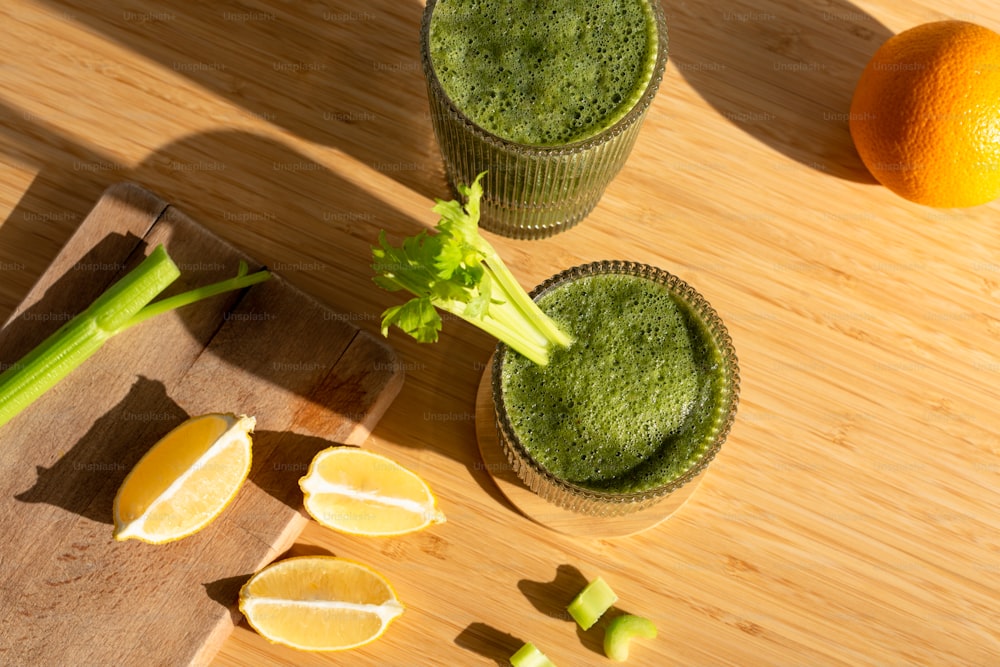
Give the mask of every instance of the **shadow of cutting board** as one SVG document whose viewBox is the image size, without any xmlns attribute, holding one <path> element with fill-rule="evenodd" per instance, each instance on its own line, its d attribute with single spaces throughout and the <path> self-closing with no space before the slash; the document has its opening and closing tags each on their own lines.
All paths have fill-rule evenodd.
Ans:
<svg viewBox="0 0 1000 667">
<path fill-rule="evenodd" d="M 148 321 L 113 338 L 99 352 L 0 431 L 0 665 L 182 665 L 207 663 L 240 618 L 236 609 L 239 588 L 251 574 L 287 549 L 306 524 L 297 483 L 316 451 L 337 443 L 361 445 L 400 389 L 404 378 L 391 348 L 276 276 L 243 292 L 222 295 Z M 165 295 L 234 276 L 240 260 L 260 266 L 154 195 L 134 185 L 121 184 L 107 190 L 55 261 L 0 331 L 0 362 L 5 368 L 82 309 L 161 242 L 183 273 Z M 234 503 L 203 531 L 175 543 L 159 546 L 112 540 L 112 499 L 128 471 L 157 439 L 188 417 L 208 412 L 240 412 L 257 417 L 251 474 Z"/>
</svg>

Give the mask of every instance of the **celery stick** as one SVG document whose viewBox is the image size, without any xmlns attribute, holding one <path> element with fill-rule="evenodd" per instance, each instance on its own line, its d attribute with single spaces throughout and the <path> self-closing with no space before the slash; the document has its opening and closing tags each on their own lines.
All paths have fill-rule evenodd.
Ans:
<svg viewBox="0 0 1000 667">
<path fill-rule="evenodd" d="M 502 260 L 496 250 L 479 231 L 479 203 L 483 192 L 480 174 L 470 186 L 460 186 L 459 190 L 467 199 L 466 203 L 438 200 L 433 210 L 441 216 L 433 235 L 424 230 L 395 247 L 390 244 L 383 229 L 379 236 L 379 245 L 372 248 L 376 284 L 389 291 L 406 290 L 415 296 L 408 301 L 383 311 L 382 334 L 387 335 L 391 325 L 395 325 L 421 342 L 435 342 L 442 326 L 437 309 L 454 314 L 503 342 L 535 363 L 545 366 L 553 349 L 569 347 L 573 339 L 533 301 Z"/>
<path fill-rule="evenodd" d="M 245 265 L 241 265 L 240 272 L 236 278 L 193 290 L 150 305 L 151 301 L 180 276 L 180 271 L 162 246 L 157 246 L 139 265 L 110 287 L 88 307 L 61 327 L 21 359 L 0 373 L 0 428 L 94 354 L 112 336 L 153 316 L 222 292 L 242 288 L 269 278 L 268 272 L 262 271 L 247 275 Z"/>
<path fill-rule="evenodd" d="M 240 261 L 238 272 L 236 277 L 198 288 L 160 300 L 145 307 L 127 322 L 123 328 L 128 328 L 157 315 L 188 305 L 215 295 L 247 287 L 267 280 L 270 276 L 269 272 L 261 270 L 252 274 L 247 274 L 247 263 Z"/>
<path fill-rule="evenodd" d="M 583 630 L 587 630 L 619 599 L 607 583 L 599 576 L 587 585 L 573 600 L 568 607 L 569 613 Z"/>
<path fill-rule="evenodd" d="M 108 289 L 85 310 L 70 320 L 20 360 L 0 374 L 0 427 L 44 393 L 95 352 L 128 321 L 180 275 L 179 270 L 162 247 L 158 247 L 136 268 Z"/>
<path fill-rule="evenodd" d="M 511 656 L 510 661 L 513 667 L 555 667 L 554 663 L 546 656 L 533 644 L 529 642 L 523 645 L 516 653 Z"/>
<path fill-rule="evenodd" d="M 657 635 L 657 630 L 653 622 L 646 618 L 635 615 L 626 614 L 615 618 L 608 624 L 605 632 L 604 647 L 606 656 L 613 661 L 624 662 L 629 656 L 629 645 L 633 637 L 640 637 L 653 640 Z"/>
</svg>

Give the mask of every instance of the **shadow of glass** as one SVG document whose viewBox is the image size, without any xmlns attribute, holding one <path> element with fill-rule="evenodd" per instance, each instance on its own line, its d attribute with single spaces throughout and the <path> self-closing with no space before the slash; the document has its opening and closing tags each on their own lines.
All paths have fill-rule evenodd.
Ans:
<svg viewBox="0 0 1000 667">
<path fill-rule="evenodd" d="M 274 256 L 256 256 L 283 278 L 343 315 L 342 321 L 379 336 L 380 312 L 398 301 L 398 296 L 381 290 L 370 280 L 370 245 L 382 227 L 409 234 L 422 224 L 372 192 L 357 186 L 278 141 L 240 131 L 221 131 L 192 135 L 163 146 L 134 167 L 118 164 L 106 155 L 83 146 L 41 122 L 0 103 L 0 148 L 30 163 L 38 174 L 0 229 L 0 247 L 28 247 L 25 239 L 40 236 L 57 241 L 42 253 L 51 260 L 111 183 L 132 180 L 150 189 L 209 230 L 235 245 L 274 251 Z M 419 360 L 416 373 L 436 388 L 427 395 L 452 394 L 456 377 L 452 356 L 453 346 L 481 345 L 481 358 L 488 358 L 494 340 L 461 323 L 467 329 L 465 337 L 449 337 L 436 347 L 422 346 L 399 333 L 387 341 L 406 358 Z M 293 350 L 273 349 L 243 370 L 263 380 L 288 387 L 288 382 L 268 371 L 270 362 L 280 361 L 291 367 Z M 121 250 L 119 243 L 134 243 L 134 237 L 111 240 L 93 261 L 107 261 Z M 406 418 L 391 411 L 383 418 L 390 432 L 407 432 Z M 446 453 L 472 466 L 479 460 L 474 448 Z M 468 402 L 473 402 L 479 369 L 469 376 Z M 474 475 L 481 486 L 500 496 L 483 473 Z M 200 285 L 214 277 L 199 271 L 190 280 Z M 436 402 L 417 407 L 428 414 L 444 408 Z M 304 192 L 330 192 L 328 199 L 300 195 Z M 178 313 L 190 330 L 195 314 Z M 240 364 L 249 356 L 245 352 L 224 361 Z M 5 348 L 3 361 L 12 362 L 20 356 Z M 39 275 L 19 276 L 28 289 Z M 79 312 L 81 303 L 64 304 L 65 312 Z M 57 299 L 63 291 L 51 289 L 45 300 Z M 323 432 L 334 441 L 342 438 Z M 68 282 L 80 276 L 66 275 Z M 59 324 L 50 322 L 49 332 Z M 27 326 L 29 333 L 40 329 Z M 40 339 L 30 336 L 32 345 Z"/>
<path fill-rule="evenodd" d="M 264 2 L 251 7 L 240 2 L 179 3 L 168 0 L 145 1 L 140 9 L 113 3 L 49 0 L 45 2 L 66 19 L 78 22 L 242 108 L 242 116 L 259 118 L 309 141 L 336 148 L 428 197 L 445 191 L 443 169 L 432 132 L 419 54 L 419 23 L 424 3 L 387 0 L 346 0 L 292 5 Z M 129 109 L 116 109 L 116 114 L 128 116 Z"/>
<path fill-rule="evenodd" d="M 147 186 L 198 223 L 238 247 L 252 245 L 266 248 L 275 246 L 271 239 L 280 235 L 284 247 L 297 249 L 294 256 L 255 257 L 297 286 L 306 289 L 332 307 L 350 315 L 351 323 L 376 332 L 381 310 L 393 299 L 371 281 L 370 250 L 381 228 L 403 225 L 419 228 L 419 224 L 390 203 L 357 186 L 296 151 L 271 139 L 240 131 L 214 131 L 190 136 L 163 146 L 123 177 Z M 329 280 L 348 289 L 319 290 L 321 282 Z M 327 199 L 299 196 L 299 192 L 330 193 Z"/>
<path fill-rule="evenodd" d="M 707 6 L 700 3 L 672 3 L 666 7 L 670 36 L 670 60 L 686 81 L 725 118 L 751 136 L 779 152 L 811 168 L 846 180 L 875 183 L 854 149 L 848 127 L 850 101 L 859 75 L 878 47 L 893 34 L 887 27 L 850 1 L 828 0 L 817 4 L 769 0 L 762 2 L 726 0 Z"/>
<path fill-rule="evenodd" d="M 3 323 L 3 348 L 0 362 L 9 365 L 24 356 L 40 342 L 56 331 L 88 303 L 94 300 L 115 281 L 121 270 L 122 258 L 128 256 L 141 241 L 133 235 L 116 233 L 105 236 L 82 257 L 72 271 L 61 276 L 36 303 L 20 312 L 12 313 L 9 319 Z"/>
<path fill-rule="evenodd" d="M 36 177 L 0 229 L 0 246 L 29 247 L 40 233 L 39 223 L 57 218 L 59 231 L 46 224 L 44 236 L 66 241 L 110 183 L 127 180 L 140 183 L 172 204 L 189 217 L 237 247 L 286 248 L 285 255 L 256 257 L 293 285 L 305 291 L 343 315 L 338 322 L 378 334 L 380 314 L 394 299 L 370 280 L 370 247 L 382 227 L 420 227 L 419 223 L 390 204 L 277 141 L 243 132 L 221 131 L 189 136 L 164 146 L 134 168 L 101 169 L 101 165 L 115 165 L 107 156 L 90 151 L 47 127 L 0 104 L 0 135 L 20 153 L 35 156 Z M 299 196 L 302 190 L 331 193 L 329 199 Z M 17 275 L 29 287 L 39 275 Z M 198 271 L 197 279 L 208 281 L 208 272 Z M 83 306 L 77 302 L 68 312 L 78 312 Z M 49 257 L 58 252 L 59 244 L 53 244 Z M 75 201 L 82 192 L 90 201 Z M 276 246 L 272 240 L 278 234 L 283 241 Z"/>
<path fill-rule="evenodd" d="M 0 157 L 25 164 L 37 174 L 0 227 L 0 246 L 3 261 L 0 281 L 3 285 L 4 302 L 0 304 L 0 322 L 6 319 L 41 275 L 41 271 L 28 266 L 45 266 L 65 244 L 109 184 L 125 173 L 107 157 L 93 152 L 62 136 L 48 126 L 0 101 Z M 106 247 L 108 252 L 94 254 L 94 263 L 121 255 L 131 245 L 124 238 Z M 3 251 L 14 248 L 36 260 L 30 263 L 27 257 L 10 255 Z"/>
</svg>

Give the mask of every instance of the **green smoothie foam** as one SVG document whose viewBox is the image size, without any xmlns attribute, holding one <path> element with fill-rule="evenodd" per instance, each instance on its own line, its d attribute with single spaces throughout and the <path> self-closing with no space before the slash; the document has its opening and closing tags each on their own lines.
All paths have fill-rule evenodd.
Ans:
<svg viewBox="0 0 1000 667">
<path fill-rule="evenodd" d="M 438 0 L 430 23 L 430 54 L 436 76 L 457 107 L 478 126 L 509 141 L 533 145 L 551 145 L 575 142 L 597 134 L 624 117 L 640 98 L 653 74 L 657 55 L 657 29 L 650 7 L 641 0 L 604 0 L 592 3 L 575 0 L 550 0 L 542 4 L 530 0 Z"/>
<path fill-rule="evenodd" d="M 726 381 L 721 355 L 704 325 L 688 305 L 662 285 L 645 278 L 628 275 L 607 274 L 589 276 L 557 286 L 537 300 L 541 308 L 577 339 L 572 347 L 555 352 L 544 368 L 513 352 L 505 356 L 501 381 L 507 415 L 521 444 L 539 464 L 555 476 L 590 490 L 614 493 L 630 493 L 655 488 L 680 476 L 710 443 L 718 416 Z"/>
</svg>

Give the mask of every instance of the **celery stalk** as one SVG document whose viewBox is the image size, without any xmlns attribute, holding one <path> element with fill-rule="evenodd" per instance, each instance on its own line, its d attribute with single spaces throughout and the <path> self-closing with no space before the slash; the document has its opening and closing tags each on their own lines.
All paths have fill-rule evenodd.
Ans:
<svg viewBox="0 0 1000 667">
<path fill-rule="evenodd" d="M 650 639 L 657 638 L 657 628 L 651 620 L 636 615 L 626 614 L 615 618 L 608 624 L 603 645 L 607 658 L 617 662 L 623 662 L 628 659 L 630 642 L 635 637 Z"/>
<path fill-rule="evenodd" d="M 238 273 L 236 277 L 198 288 L 160 300 L 145 307 L 128 320 L 123 328 L 131 327 L 149 318 L 196 302 L 215 295 L 247 287 L 267 280 L 271 275 L 266 271 L 259 271 L 252 274 L 247 274 L 247 263 L 240 261 Z"/>
<path fill-rule="evenodd" d="M 510 662 L 513 667 L 555 667 L 554 663 L 532 643 L 528 642 L 523 645 L 517 652 L 510 657 Z"/>
<path fill-rule="evenodd" d="M 180 276 L 180 271 L 162 246 L 157 246 L 139 265 L 110 287 L 88 307 L 66 323 L 21 359 L 0 373 L 0 428 L 85 361 L 113 336 L 153 316 L 222 292 L 246 287 L 269 277 L 268 272 L 262 271 L 247 275 L 245 264 L 241 264 L 239 275 L 235 278 L 197 289 L 151 304 L 152 300 Z"/>
<path fill-rule="evenodd" d="M 424 230 L 406 239 L 397 248 L 390 244 L 383 229 L 379 236 L 378 245 L 372 248 L 376 284 L 389 291 L 406 290 L 415 296 L 404 304 L 384 310 L 382 317 L 382 333 L 387 336 L 390 325 L 395 325 L 421 342 L 436 342 L 442 321 L 436 309 L 454 314 L 500 340 L 538 365 L 546 365 L 553 350 L 570 346 L 574 340 L 533 301 L 502 260 L 496 250 L 479 231 L 479 203 L 483 193 L 480 174 L 470 186 L 459 186 L 459 192 L 466 197 L 466 203 L 437 200 L 433 210 L 441 216 L 433 235 Z"/>
<path fill-rule="evenodd" d="M 586 630 L 593 626 L 600 617 L 619 599 L 612 589 L 601 577 L 597 577 L 586 586 L 571 602 L 568 606 L 568 611 L 582 629 Z"/>
</svg>

